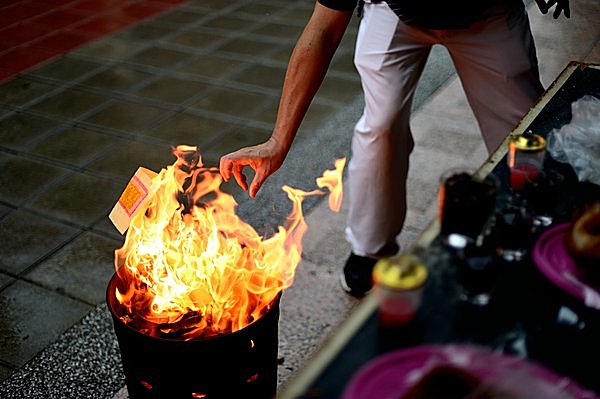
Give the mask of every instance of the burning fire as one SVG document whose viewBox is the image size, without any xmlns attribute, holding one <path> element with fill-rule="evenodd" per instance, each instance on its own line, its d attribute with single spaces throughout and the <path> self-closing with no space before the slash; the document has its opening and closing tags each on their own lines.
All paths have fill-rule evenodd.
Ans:
<svg viewBox="0 0 600 399">
<path fill-rule="evenodd" d="M 286 227 L 279 226 L 278 230 L 272 237 L 265 239 L 234 213 L 237 204 L 232 196 L 219 190 L 222 180 L 217 168 L 205 168 L 196 147 L 179 146 L 173 150 L 177 161 L 159 173 L 153 180 L 145 209 L 135 215 L 131 221 L 124 245 L 115 252 L 115 263 L 119 280 L 115 295 L 121 306 L 121 319 L 144 334 L 190 339 L 234 332 L 243 328 L 266 313 L 281 291 L 292 284 L 295 270 L 301 259 L 301 240 L 307 229 L 301 207 L 304 196 L 326 194 L 320 190 L 306 192 L 286 186 L 282 187 L 293 205 Z M 330 190 L 329 206 L 335 211 L 339 210 L 342 198 L 341 176 L 346 159 L 338 159 L 335 164 L 335 170 L 327 171 L 317 181 L 318 186 Z"/>
</svg>

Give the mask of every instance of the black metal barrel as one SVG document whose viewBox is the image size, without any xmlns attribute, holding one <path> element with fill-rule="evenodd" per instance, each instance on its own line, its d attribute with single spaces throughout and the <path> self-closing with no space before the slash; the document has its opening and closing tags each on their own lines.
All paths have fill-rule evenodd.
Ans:
<svg viewBox="0 0 600 399">
<path fill-rule="evenodd" d="M 107 288 L 107 304 L 113 318 L 113 323 L 119 345 L 129 395 L 130 399 L 183 399 L 204 398 L 208 399 L 221 398 L 272 398 L 276 395 L 279 309 L 279 296 L 265 315 L 241 330 L 228 334 L 186 341 L 179 339 L 168 339 L 146 335 L 125 324 L 119 317 L 116 311 L 118 304 L 114 294 L 118 283 L 118 276 L 114 275 Z"/>
</svg>

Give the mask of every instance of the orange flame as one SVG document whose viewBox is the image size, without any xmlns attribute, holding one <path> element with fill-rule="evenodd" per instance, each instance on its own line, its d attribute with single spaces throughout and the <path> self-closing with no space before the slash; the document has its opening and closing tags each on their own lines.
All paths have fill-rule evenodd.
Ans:
<svg viewBox="0 0 600 399">
<path fill-rule="evenodd" d="M 343 195 L 342 172 L 346 162 L 346 158 L 341 158 L 335 161 L 335 170 L 326 170 L 321 177 L 317 178 L 316 181 L 319 188 L 327 188 L 330 192 L 329 200 L 328 203 L 331 210 L 338 212 L 341 206 Z"/>
<path fill-rule="evenodd" d="M 235 213 L 236 203 L 232 196 L 219 190 L 222 180 L 217 168 L 205 168 L 196 147 L 179 146 L 173 150 L 178 161 L 163 170 L 153 179 L 145 211 L 139 212 L 131 221 L 124 245 L 115 252 L 115 264 L 120 282 L 114 294 L 123 308 L 121 319 L 148 335 L 175 336 L 185 339 L 233 332 L 243 328 L 264 315 L 281 291 L 292 284 L 295 270 L 301 259 L 301 240 L 307 228 L 302 211 L 302 201 L 305 196 L 326 194 L 322 191 L 305 192 L 287 186 L 283 187 L 293 205 L 286 228 L 279 226 L 278 231 L 270 238 L 264 239 L 248 224 L 241 220 Z M 318 181 L 319 187 L 327 187 L 331 192 L 330 203 L 339 206 L 341 199 L 341 175 L 345 159 L 336 161 L 336 171 L 327 171 Z"/>
</svg>

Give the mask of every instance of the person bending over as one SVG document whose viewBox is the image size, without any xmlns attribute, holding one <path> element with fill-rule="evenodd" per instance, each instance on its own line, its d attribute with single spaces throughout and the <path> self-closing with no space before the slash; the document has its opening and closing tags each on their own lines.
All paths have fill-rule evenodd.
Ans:
<svg viewBox="0 0 600 399">
<path fill-rule="evenodd" d="M 362 16 L 356 42 L 354 62 L 360 76 L 365 102 L 364 110 L 354 129 L 349 167 L 349 190 L 350 206 L 345 233 L 352 250 L 341 275 L 342 287 L 357 298 L 364 295 L 372 288 L 371 273 L 377 259 L 395 254 L 399 249 L 396 239 L 402 228 L 406 212 L 406 183 L 410 154 L 414 145 L 409 122 L 414 92 L 432 46 L 438 44 L 447 48 L 478 123 L 488 152 L 494 151 L 542 92 L 534 42 L 523 0 L 389 0 L 385 1 L 317 0 L 312 14 L 294 48 L 287 68 L 273 133 L 266 142 L 245 148 L 223 156 L 220 161 L 220 171 L 225 181 L 229 181 L 232 174 L 240 186 L 253 198 L 266 179 L 282 165 L 308 107 L 324 78 L 332 58 L 357 6 Z M 569 18 L 569 0 L 535 0 L 543 14 L 555 5 L 554 18 L 563 13 Z M 256 174 L 249 186 L 243 173 L 244 167 L 251 167 Z"/>
</svg>

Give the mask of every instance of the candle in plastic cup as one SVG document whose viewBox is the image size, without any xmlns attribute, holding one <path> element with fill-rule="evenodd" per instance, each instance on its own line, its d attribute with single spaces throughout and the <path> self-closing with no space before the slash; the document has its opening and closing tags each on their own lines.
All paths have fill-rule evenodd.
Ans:
<svg viewBox="0 0 600 399">
<path fill-rule="evenodd" d="M 385 258 L 378 261 L 373 271 L 374 289 L 374 294 L 378 304 L 379 323 L 384 327 L 391 328 L 403 326 L 413 320 L 416 312 L 421 302 L 423 290 L 428 274 L 426 267 L 414 255 L 405 254 L 395 257 Z"/>
<path fill-rule="evenodd" d="M 509 139 L 509 146 L 508 163 L 510 170 L 510 185 L 512 189 L 519 191 L 526 189 L 528 184 L 538 179 L 543 168 L 543 162 L 545 154 L 546 144 L 546 140 L 542 137 L 531 132 L 527 132 L 520 135 L 512 135 Z"/>
</svg>

